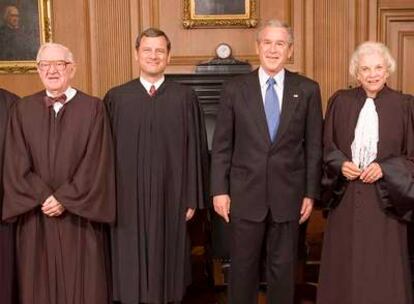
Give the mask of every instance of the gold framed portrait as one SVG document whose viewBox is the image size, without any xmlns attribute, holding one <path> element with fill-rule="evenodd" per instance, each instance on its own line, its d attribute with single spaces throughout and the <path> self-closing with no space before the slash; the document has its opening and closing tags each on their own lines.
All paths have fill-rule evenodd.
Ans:
<svg viewBox="0 0 414 304">
<path fill-rule="evenodd" d="M 256 26 L 258 22 L 257 13 L 257 0 L 184 0 L 183 24 L 184 28 L 190 29 L 191 28 L 237 27 L 245 27 L 250 28 Z"/>
<path fill-rule="evenodd" d="M 38 48 L 42 43 L 52 41 L 51 6 L 51 0 L 0 0 L 0 15 L 1 19 L 0 24 L 0 73 L 26 73 L 36 71 L 36 56 Z"/>
</svg>

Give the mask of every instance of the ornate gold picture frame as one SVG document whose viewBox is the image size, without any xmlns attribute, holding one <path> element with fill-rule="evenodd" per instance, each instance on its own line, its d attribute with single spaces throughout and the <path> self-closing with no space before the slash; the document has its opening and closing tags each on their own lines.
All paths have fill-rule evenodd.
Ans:
<svg viewBox="0 0 414 304">
<path fill-rule="evenodd" d="M 36 54 L 39 47 L 42 43 L 52 41 L 51 6 L 51 0 L 0 0 L 0 73 L 27 73 L 36 71 Z"/>
<path fill-rule="evenodd" d="M 258 22 L 257 13 L 257 0 L 184 0 L 183 24 L 184 28 L 196 28 L 235 27 L 246 27 L 248 28 L 256 26 Z"/>
</svg>

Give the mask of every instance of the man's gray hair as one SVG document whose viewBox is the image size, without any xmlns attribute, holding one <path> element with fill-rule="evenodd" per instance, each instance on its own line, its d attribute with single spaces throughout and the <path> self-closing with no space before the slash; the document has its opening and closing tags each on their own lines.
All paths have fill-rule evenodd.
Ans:
<svg viewBox="0 0 414 304">
<path fill-rule="evenodd" d="M 70 49 L 65 46 L 61 44 L 57 43 L 48 42 L 41 45 L 38 51 L 36 59 L 36 62 L 39 62 L 43 51 L 48 48 L 52 47 L 53 48 L 59 48 L 63 50 L 65 54 L 65 58 L 64 60 L 71 63 L 74 63 L 74 57 Z"/>
<path fill-rule="evenodd" d="M 366 55 L 378 54 L 382 56 L 386 62 L 388 73 L 393 73 L 396 68 L 396 63 L 387 46 L 383 43 L 370 41 L 366 41 L 359 45 L 353 53 L 350 60 L 349 68 L 349 72 L 352 77 L 356 79 L 357 77 L 359 67 L 359 63 L 361 56 Z"/>
<path fill-rule="evenodd" d="M 7 20 L 12 9 L 17 9 L 15 10 L 19 11 L 17 7 L 18 6 L 12 5 L 7 5 L 4 10 L 3 16 L 3 20 Z"/>
<path fill-rule="evenodd" d="M 260 37 L 263 30 L 268 27 L 279 28 L 283 28 L 287 31 L 288 35 L 288 40 L 287 42 L 291 45 L 293 44 L 294 40 L 293 29 L 285 22 L 281 21 L 277 19 L 272 19 L 265 21 L 261 24 L 256 33 L 256 41 L 260 43 Z"/>
</svg>

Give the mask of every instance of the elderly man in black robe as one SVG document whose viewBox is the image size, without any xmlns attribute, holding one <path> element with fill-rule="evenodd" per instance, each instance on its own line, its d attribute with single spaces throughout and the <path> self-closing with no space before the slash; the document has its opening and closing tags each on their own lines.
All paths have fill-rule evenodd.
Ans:
<svg viewBox="0 0 414 304">
<path fill-rule="evenodd" d="M 16 223 L 16 256 L 18 272 L 19 304 L 26 304 L 104 304 L 110 302 L 109 289 L 109 272 L 106 228 L 105 224 L 113 221 L 115 217 L 115 209 L 113 153 L 109 124 L 103 102 L 72 87 L 70 83 L 75 73 L 75 63 L 71 51 L 60 44 L 48 43 L 40 47 L 37 57 L 38 72 L 45 89 L 18 101 L 11 112 L 6 139 L 4 170 L 4 185 L 3 220 Z"/>
<path fill-rule="evenodd" d="M 111 232 L 112 240 L 113 296 L 115 301 L 131 304 L 146 303 L 164 303 L 181 301 L 190 279 L 188 240 L 186 222 L 193 217 L 195 209 L 203 204 L 201 152 L 202 142 L 205 136 L 200 132 L 200 117 L 195 95 L 189 88 L 165 79 L 164 72 L 170 57 L 170 42 L 165 33 L 158 29 L 150 28 L 139 35 L 136 41 L 136 59 L 140 68 L 140 77 L 125 84 L 110 90 L 104 99 L 109 109 L 115 147 L 116 165 L 117 221 Z"/>
</svg>

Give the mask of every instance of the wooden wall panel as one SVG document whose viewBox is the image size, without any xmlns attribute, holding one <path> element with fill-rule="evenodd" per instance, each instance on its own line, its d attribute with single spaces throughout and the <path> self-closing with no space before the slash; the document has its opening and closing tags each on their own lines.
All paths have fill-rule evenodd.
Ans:
<svg viewBox="0 0 414 304">
<path fill-rule="evenodd" d="M 398 75 L 400 82 L 398 84 L 400 89 L 404 92 L 414 95 L 414 77 L 413 73 L 414 69 L 414 62 L 413 58 L 414 48 L 414 31 L 410 31 L 412 32 L 400 35 L 401 41 L 400 59 L 399 64 L 402 69 L 397 70 Z"/>
<path fill-rule="evenodd" d="M 93 94 L 103 96 L 109 88 L 127 81 L 131 79 L 132 71 L 131 56 L 133 58 L 130 32 L 131 28 L 130 16 L 131 6 L 130 0 L 90 0 L 91 14 L 91 35 L 92 65 L 91 74 L 93 77 Z"/>
<path fill-rule="evenodd" d="M 381 41 L 388 45 L 398 64 L 396 73 L 390 77 L 389 83 L 391 87 L 405 92 L 414 93 L 414 87 L 411 81 L 414 77 L 413 67 L 408 58 L 414 53 L 412 42 L 414 29 L 414 0 L 338 0 L 334 1 L 324 0 L 322 1 L 312 1 L 314 14 L 314 48 L 306 50 L 314 54 L 314 60 L 313 73 L 314 77 L 321 85 L 323 99 L 325 103 L 330 95 L 338 89 L 357 84 L 348 74 L 349 58 L 357 45 L 366 40 Z"/>
<path fill-rule="evenodd" d="M 407 9 L 403 10 L 396 8 L 379 8 L 379 22 L 377 27 L 379 39 L 385 43 L 390 49 L 397 62 L 397 68 L 396 73 L 391 76 L 389 83 L 392 88 L 408 93 L 414 94 L 414 86 L 412 81 L 414 74 L 414 63 L 412 59 L 414 52 L 413 44 L 414 32 L 414 3 L 413 5 L 413 9 Z"/>
<path fill-rule="evenodd" d="M 332 1 L 330 0 L 318 0 L 314 2 L 315 24 L 314 28 L 315 32 L 314 37 L 314 73 L 315 79 L 320 83 L 323 101 L 325 106 L 328 98 L 337 90 L 348 87 L 350 83 L 348 70 L 349 58 L 355 43 L 354 33 L 355 33 L 354 22 L 349 22 L 354 20 L 355 8 L 353 1 L 343 0 Z"/>
<path fill-rule="evenodd" d="M 402 9 L 409 8 L 414 6 L 414 1 L 412 0 L 375 0 L 373 1 L 378 2 L 378 6 L 380 7 L 387 8 L 398 8 Z"/>
<path fill-rule="evenodd" d="M 69 1 L 53 1 L 53 33 L 54 41 L 69 47 L 73 53 L 77 64 L 77 71 L 73 82 L 73 86 L 86 92 L 91 92 L 92 86 L 90 53 L 89 26 L 89 10 L 88 3 L 83 0 L 73 0 Z M 70 16 L 69 18 L 68 12 L 70 12 Z"/>
<path fill-rule="evenodd" d="M 254 65 L 258 64 L 255 48 L 255 35 L 256 29 L 239 29 L 235 28 L 227 29 L 183 29 L 182 22 L 183 1 L 179 0 L 160 0 L 159 26 L 167 32 L 173 42 L 172 51 L 172 60 L 167 72 L 179 72 L 190 73 L 194 71 L 195 65 L 201 62 L 206 61 L 214 57 L 214 48 L 221 42 L 225 42 L 232 46 L 233 52 L 235 57 L 242 60 L 247 60 Z M 258 2 L 259 17 L 264 20 L 275 18 L 291 22 L 295 25 L 295 35 L 301 39 L 304 35 L 300 32 L 303 30 L 301 21 L 303 13 L 303 0 L 296 0 L 292 1 L 284 0 L 264 0 Z M 303 45 L 299 42 L 295 48 L 295 55 L 302 55 L 303 51 L 299 48 Z M 291 63 L 296 70 L 303 70 L 303 63 L 301 59 L 298 65 Z"/>
<path fill-rule="evenodd" d="M 42 89 L 42 85 L 38 77 L 37 73 L 32 73 L 30 74 L 0 74 L 0 87 L 6 89 L 19 95 L 20 96 L 24 96 L 29 95 L 33 93 Z"/>
</svg>

